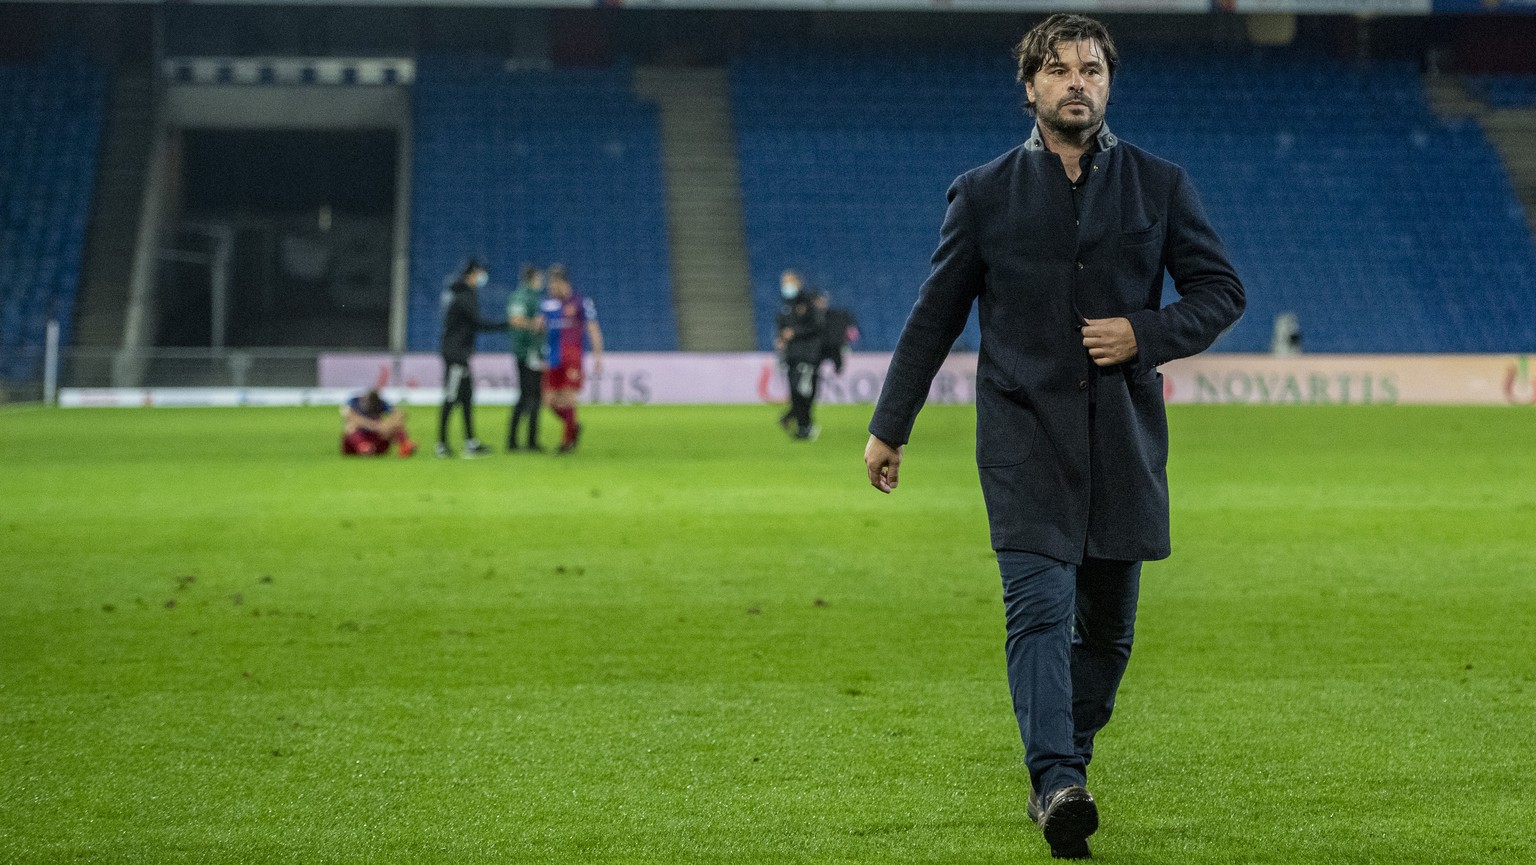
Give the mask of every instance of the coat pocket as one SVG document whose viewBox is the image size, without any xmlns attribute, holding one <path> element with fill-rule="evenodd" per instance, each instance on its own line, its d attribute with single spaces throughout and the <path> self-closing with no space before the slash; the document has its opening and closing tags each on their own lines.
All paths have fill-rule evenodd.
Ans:
<svg viewBox="0 0 1536 865">
<path fill-rule="evenodd" d="M 977 465 L 983 468 L 1005 467 L 1026 462 L 1033 452 L 1040 426 L 1034 412 L 1025 400 L 1022 388 L 1003 389 L 989 381 L 982 381 L 977 389 Z"/>
<path fill-rule="evenodd" d="M 1151 224 L 1143 228 L 1137 228 L 1127 231 L 1122 231 L 1120 235 L 1120 245 L 1123 247 L 1136 246 L 1162 240 L 1162 227 L 1159 221 L 1155 220 Z"/>
</svg>

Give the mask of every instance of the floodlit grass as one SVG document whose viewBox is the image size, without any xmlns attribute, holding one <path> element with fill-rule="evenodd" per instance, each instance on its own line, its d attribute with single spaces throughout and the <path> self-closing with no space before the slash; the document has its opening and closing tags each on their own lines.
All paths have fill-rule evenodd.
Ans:
<svg viewBox="0 0 1536 865">
<path fill-rule="evenodd" d="M 1023 818 L 1026 778 L 1003 677 L 1001 603 L 972 459 L 971 410 L 932 406 L 921 419 L 897 495 L 882 498 L 862 481 L 863 408 L 825 408 L 821 442 L 787 442 L 766 407 L 586 409 L 589 442 L 575 458 L 499 455 L 485 460 L 344 460 L 336 456 L 334 410 L 126 410 L 0 413 L 0 862 L 771 863 L 1046 862 L 1048 851 Z M 1176 557 L 1147 567 L 1136 655 L 1090 777 L 1105 819 L 1094 852 L 1104 863 L 1496 863 L 1536 861 L 1530 777 L 1536 752 L 1536 416 L 1525 410 L 1181 407 L 1173 410 Z M 483 410 L 488 431 L 505 421 L 501 410 Z"/>
</svg>

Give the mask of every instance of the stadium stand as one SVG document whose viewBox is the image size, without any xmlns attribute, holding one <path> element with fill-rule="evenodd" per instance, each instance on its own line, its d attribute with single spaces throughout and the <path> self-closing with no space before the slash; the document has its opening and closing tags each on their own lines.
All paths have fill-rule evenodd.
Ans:
<svg viewBox="0 0 1536 865">
<path fill-rule="evenodd" d="M 1419 74 L 1407 64 L 1358 66 L 1297 50 L 1188 58 L 1126 49 L 1130 61 L 1116 80 L 1108 121 L 1121 137 L 1187 167 L 1251 292 L 1248 315 L 1216 345 L 1219 351 L 1266 351 L 1274 316 L 1286 310 L 1298 315 L 1308 352 L 1439 352 L 1528 351 L 1536 342 L 1536 252 L 1503 164 L 1475 122 L 1441 120 L 1430 113 Z M 778 270 L 797 265 L 860 315 L 865 349 L 892 349 L 937 237 L 947 186 L 957 174 L 1015 146 L 1029 130 L 1007 58 L 748 56 L 733 64 L 736 119 L 760 348 L 769 346 Z M 975 348 L 974 320 L 957 344 Z"/>
<path fill-rule="evenodd" d="M 1467 76 L 1466 83 L 1469 91 L 1493 108 L 1529 108 L 1536 107 L 1536 74 L 1500 74 L 1498 75 L 1479 75 Z"/>
<path fill-rule="evenodd" d="M 504 71 L 499 62 L 423 58 L 418 64 L 414 94 L 414 170 L 411 221 L 411 288 L 408 345 L 413 351 L 436 351 L 440 322 L 439 297 L 444 285 L 470 255 L 483 257 L 492 269 L 492 288 L 482 293 L 483 314 L 500 319 L 519 262 L 567 263 L 577 290 L 595 300 L 609 348 L 621 350 L 676 350 L 677 338 L 671 296 L 659 126 L 655 107 L 631 95 L 631 69 Z M 482 335 L 481 350 L 506 350 L 505 336 Z"/>
<path fill-rule="evenodd" d="M 854 308 L 860 321 L 863 349 L 890 349 L 903 323 L 916 288 L 924 276 L 944 210 L 944 192 L 955 176 L 1008 149 L 1026 137 L 1029 128 L 1019 111 L 1006 57 L 990 62 L 954 57 L 750 57 L 739 58 L 733 65 L 734 112 L 759 348 L 771 348 L 779 271 L 791 267 L 802 270 L 813 287 L 832 292 L 834 304 Z M 960 342 L 974 350 L 978 339 L 974 320 Z"/>
<path fill-rule="evenodd" d="M 69 344 L 84 236 L 89 211 L 105 102 L 106 75 L 100 70 L 76 59 L 58 57 L 27 65 L 0 65 L 0 378 L 19 383 L 38 380 L 47 320 L 57 318 L 61 326 L 61 345 Z"/>
</svg>

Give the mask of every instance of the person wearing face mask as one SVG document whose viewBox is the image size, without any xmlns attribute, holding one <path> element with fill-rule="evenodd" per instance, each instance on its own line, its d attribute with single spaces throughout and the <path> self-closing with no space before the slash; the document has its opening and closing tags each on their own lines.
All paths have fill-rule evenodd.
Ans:
<svg viewBox="0 0 1536 865">
<path fill-rule="evenodd" d="M 789 410 L 779 419 L 780 426 L 789 432 L 793 426 L 793 436 L 798 440 L 814 440 L 820 433 L 813 421 L 812 412 L 819 385 L 819 371 L 824 341 L 824 314 L 817 304 L 815 293 L 805 288 L 802 277 L 795 271 L 786 269 L 781 277 L 781 295 L 784 301 L 776 321 L 775 346 L 787 375 L 790 398 Z"/>
<path fill-rule="evenodd" d="M 473 384 L 469 364 L 477 332 L 507 330 L 507 322 L 481 318 L 476 291 L 486 285 L 488 277 L 487 269 L 477 259 L 470 259 L 462 273 L 442 295 L 443 324 L 440 345 L 445 370 L 442 405 L 440 410 L 436 456 L 443 459 L 454 455 L 448 443 L 448 427 L 454 405 L 461 407 L 465 431 L 464 456 L 469 457 L 490 455 L 491 449 L 476 439 L 473 423 Z"/>
</svg>

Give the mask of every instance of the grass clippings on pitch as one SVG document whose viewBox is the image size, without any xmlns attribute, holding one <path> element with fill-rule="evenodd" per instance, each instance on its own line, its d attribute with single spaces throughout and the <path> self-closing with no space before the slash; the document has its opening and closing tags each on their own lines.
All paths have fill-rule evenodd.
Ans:
<svg viewBox="0 0 1536 865">
<path fill-rule="evenodd" d="M 1001 603 L 972 459 L 971 410 L 936 406 L 924 412 L 896 496 L 882 498 L 862 481 L 863 408 L 824 408 L 821 442 L 786 441 L 767 407 L 584 409 L 589 438 L 574 458 L 499 455 L 485 460 L 344 460 L 335 455 L 334 410 L 138 410 L 5 413 L 0 427 L 0 862 L 1045 863 L 1049 853 L 1023 817 L 1026 778 L 1003 679 Z M 1094 850 L 1102 863 L 1495 863 L 1536 861 L 1530 787 L 1536 702 L 1536 415 L 1517 409 L 1178 407 L 1172 410 L 1175 558 L 1147 566 L 1136 654 L 1090 778 L 1104 817 Z"/>
</svg>

